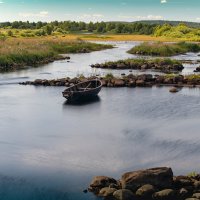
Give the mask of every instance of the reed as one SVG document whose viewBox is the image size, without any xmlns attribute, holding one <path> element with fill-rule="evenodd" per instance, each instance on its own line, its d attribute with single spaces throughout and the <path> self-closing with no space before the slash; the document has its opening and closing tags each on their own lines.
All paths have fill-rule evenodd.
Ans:
<svg viewBox="0 0 200 200">
<path fill-rule="evenodd" d="M 59 54 L 76 53 L 86 53 L 94 51 L 97 51 L 105 49 L 112 48 L 112 45 L 106 45 L 93 43 L 85 42 L 81 40 L 68 40 L 64 38 L 55 38 L 57 39 L 49 38 L 31 38 L 27 39 L 19 38 L 12 38 L 14 39 L 0 40 L 0 71 L 6 71 L 16 69 L 29 65 L 30 66 L 46 63 L 63 58 Z"/>
<path fill-rule="evenodd" d="M 134 47 L 128 51 L 128 53 L 133 54 L 137 54 L 153 56 L 164 56 L 162 57 L 168 56 L 172 56 L 182 54 L 189 52 L 199 52 L 200 50 L 200 45 L 195 43 L 189 43 L 185 42 L 173 43 L 153 42 L 145 42 L 135 47 Z"/>
</svg>

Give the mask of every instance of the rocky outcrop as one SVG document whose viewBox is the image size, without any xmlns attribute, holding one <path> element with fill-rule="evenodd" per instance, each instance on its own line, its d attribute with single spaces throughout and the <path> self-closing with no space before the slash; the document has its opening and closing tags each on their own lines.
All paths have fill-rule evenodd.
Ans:
<svg viewBox="0 0 200 200">
<path fill-rule="evenodd" d="M 182 87 L 186 86 L 191 87 L 200 86 L 200 76 L 198 75 L 182 76 L 184 75 L 160 75 L 144 74 L 140 75 L 128 74 L 129 75 L 119 77 L 109 76 L 102 77 L 98 77 L 101 80 L 103 87 L 150 87 L 155 85 L 158 86 L 174 86 L 173 91 L 171 92 L 175 92 L 176 89 L 177 91 L 177 87 Z M 24 85 L 45 86 L 64 86 L 69 87 L 81 82 L 94 79 L 98 79 L 97 78 L 93 76 L 88 78 L 82 77 L 77 77 L 70 79 L 72 78 L 67 77 L 65 78 L 48 80 L 44 79 L 37 79 L 34 81 L 21 82 L 20 84 Z"/>
<path fill-rule="evenodd" d="M 168 168 L 165 167 L 161 168 L 155 168 L 144 170 L 137 171 L 125 173 L 120 180 L 121 184 L 122 184 L 122 188 L 127 189 L 129 189 L 135 191 L 137 188 L 142 186 L 146 184 L 150 184 L 159 188 L 170 188 L 172 184 L 173 178 L 173 173 L 171 169 L 172 168 Z"/>
<path fill-rule="evenodd" d="M 118 200 L 193 200 L 200 199 L 200 175 L 195 175 L 191 177 L 187 176 L 173 176 L 173 172 L 172 172 L 171 168 L 165 167 L 160 167 L 158 168 L 153 168 L 149 169 L 130 172 L 123 174 L 120 180 L 116 180 L 109 177 L 102 176 L 94 178 L 90 184 L 89 191 L 95 193 L 96 195 L 105 199 Z"/>
<path fill-rule="evenodd" d="M 98 176 L 94 177 L 90 185 L 89 190 L 90 191 L 94 192 L 95 193 L 99 193 L 99 191 L 108 187 L 112 184 L 116 184 L 117 186 L 118 182 L 114 179 L 106 176 Z M 102 194 L 106 192 L 104 191 L 100 191 L 103 193 Z"/>
<path fill-rule="evenodd" d="M 183 70 L 184 69 L 183 65 L 179 62 L 177 61 L 173 61 L 169 62 L 169 60 L 165 59 L 159 61 L 157 60 L 152 60 L 132 59 L 128 60 L 122 60 L 115 62 L 110 62 L 99 64 L 100 63 L 91 65 L 92 68 L 114 69 L 119 70 L 125 69 L 136 70 L 142 70 L 142 71 L 146 70 L 150 70 L 162 72 L 166 73 L 173 72 L 179 72 Z"/>
</svg>

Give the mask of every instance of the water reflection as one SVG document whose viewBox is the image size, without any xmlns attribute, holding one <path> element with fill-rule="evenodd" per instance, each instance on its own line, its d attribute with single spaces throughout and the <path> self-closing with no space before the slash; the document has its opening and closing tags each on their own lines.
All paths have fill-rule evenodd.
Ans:
<svg viewBox="0 0 200 200">
<path fill-rule="evenodd" d="M 66 102 L 62 105 L 67 106 L 83 106 L 92 104 L 97 103 L 99 103 L 101 100 L 99 96 L 94 96 L 96 97 L 92 97 L 88 99 L 82 99 L 75 101 L 71 102 L 67 101 L 64 101 Z"/>
</svg>

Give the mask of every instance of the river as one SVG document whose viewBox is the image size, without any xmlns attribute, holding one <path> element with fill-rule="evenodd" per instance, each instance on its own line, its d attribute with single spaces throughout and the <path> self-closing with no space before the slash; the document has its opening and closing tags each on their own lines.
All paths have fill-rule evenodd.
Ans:
<svg viewBox="0 0 200 200">
<path fill-rule="evenodd" d="M 89 184 L 93 176 L 100 175 L 106 175 L 117 178 L 126 171 L 159 166 L 171 166 L 176 174 L 185 174 L 199 170 L 200 138 L 199 134 L 200 126 L 200 90 L 185 88 L 175 95 L 168 92 L 169 88 L 165 87 L 139 88 L 103 88 L 99 96 L 95 101 L 80 105 L 67 105 L 61 94 L 63 87 L 45 87 L 23 86 L 16 84 L 21 81 L 33 80 L 37 78 L 61 78 L 67 76 L 71 77 L 81 74 L 87 75 L 96 74 L 104 74 L 112 70 L 91 69 L 89 65 L 105 61 L 136 57 L 125 53 L 137 42 L 117 42 L 116 48 L 92 53 L 71 55 L 71 62 L 59 61 L 43 66 L 0 75 L 0 200 L 80 200 L 97 199 L 91 194 L 82 192 Z M 176 57 L 180 59 L 191 59 L 196 60 L 200 57 L 195 54 L 188 54 Z M 184 73 L 191 73 L 197 65 L 185 65 Z M 119 74 L 123 71 L 112 71 L 112 73 Z"/>
</svg>

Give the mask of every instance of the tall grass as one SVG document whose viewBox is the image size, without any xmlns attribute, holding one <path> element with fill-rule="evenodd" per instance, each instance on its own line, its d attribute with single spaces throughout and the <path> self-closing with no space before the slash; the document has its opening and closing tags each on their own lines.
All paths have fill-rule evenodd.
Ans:
<svg viewBox="0 0 200 200">
<path fill-rule="evenodd" d="M 79 40 L 75 40 L 71 41 L 64 39 L 58 38 L 60 39 L 46 38 L 32 38 L 28 39 L 16 38 L 14 39 L 0 40 L 0 70 L 5 71 L 19 68 L 23 66 L 27 65 L 31 66 L 49 62 L 60 58 L 62 57 L 58 54 L 73 53 L 88 52 L 101 50 L 113 47 L 110 45 L 105 45 L 86 42 Z"/>
<path fill-rule="evenodd" d="M 172 56 L 189 52 L 199 52 L 200 50 L 200 46 L 199 44 L 183 42 L 176 43 L 172 43 L 154 42 L 145 42 L 133 48 L 132 49 L 128 51 L 128 53 L 135 54 L 147 55 L 154 56 Z"/>
</svg>

